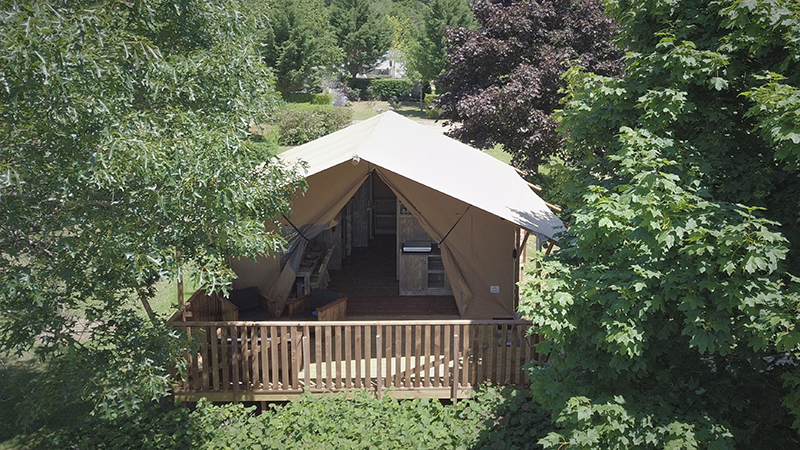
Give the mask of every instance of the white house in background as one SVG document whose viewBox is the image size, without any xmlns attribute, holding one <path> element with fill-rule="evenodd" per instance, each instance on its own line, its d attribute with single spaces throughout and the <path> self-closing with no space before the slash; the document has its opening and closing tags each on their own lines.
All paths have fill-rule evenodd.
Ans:
<svg viewBox="0 0 800 450">
<path fill-rule="evenodd" d="M 359 74 L 359 77 L 380 76 L 389 76 L 392 78 L 402 78 L 406 76 L 405 59 L 404 52 L 396 50 L 389 50 L 384 54 L 371 71 L 365 74 Z"/>
</svg>

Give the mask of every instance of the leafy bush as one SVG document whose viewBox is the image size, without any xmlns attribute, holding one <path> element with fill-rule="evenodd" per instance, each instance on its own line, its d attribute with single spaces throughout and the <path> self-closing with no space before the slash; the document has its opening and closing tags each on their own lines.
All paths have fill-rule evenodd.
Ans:
<svg viewBox="0 0 800 450">
<path fill-rule="evenodd" d="M 351 78 L 347 80 L 347 86 L 351 89 L 360 93 L 363 94 L 368 91 L 371 85 L 372 79 L 362 78 Z M 364 100 L 368 100 L 368 98 L 364 98 Z"/>
<path fill-rule="evenodd" d="M 440 110 L 433 105 L 435 100 L 441 96 L 433 94 L 426 94 L 424 99 L 425 103 L 425 114 L 428 119 L 437 119 L 440 114 Z"/>
<path fill-rule="evenodd" d="M 323 397 L 303 396 L 300 400 L 276 407 L 259 416 L 253 416 L 254 409 L 235 404 L 216 407 L 205 401 L 199 402 L 192 418 L 200 432 L 196 435 L 208 440 L 195 443 L 195 447 L 210 449 L 251 447 L 295 449 L 316 448 L 379 448 L 383 449 L 440 448 L 483 448 L 528 449 L 544 435 L 549 423 L 547 416 L 536 404 L 531 402 L 519 390 L 485 387 L 471 400 L 461 401 L 453 405 L 443 405 L 440 401 L 425 399 L 399 400 L 386 397 L 378 401 L 371 393 L 359 392 L 351 399 L 346 399 L 343 395 Z"/>
<path fill-rule="evenodd" d="M 401 99 L 408 98 L 414 88 L 414 84 L 411 80 L 407 79 L 377 78 L 352 78 L 347 81 L 348 86 L 352 92 L 358 94 L 358 98 L 362 100 L 380 100 L 387 101 L 394 97 Z"/>
<path fill-rule="evenodd" d="M 402 98 L 400 99 L 409 97 L 414 86 L 412 81 L 408 79 L 400 79 L 382 78 L 380 79 L 373 79 L 370 85 L 374 98 L 386 101 L 393 97 Z"/>
<path fill-rule="evenodd" d="M 332 96 L 329 94 L 321 94 L 297 92 L 285 93 L 281 95 L 287 103 L 298 104 L 308 103 L 316 105 L 330 105 L 332 102 Z"/>
<path fill-rule="evenodd" d="M 475 398 L 468 403 L 468 409 L 473 413 L 479 414 L 482 419 L 478 426 L 479 434 L 478 442 L 472 447 L 483 449 L 523 449 L 542 448 L 535 443 L 541 439 L 552 429 L 550 421 L 550 413 L 528 397 L 527 392 L 512 388 L 500 388 L 492 386 L 482 386 L 480 390 L 476 392 Z"/>
<path fill-rule="evenodd" d="M 129 414 L 121 414 L 115 417 L 104 417 L 88 414 L 80 417 L 78 426 L 62 428 L 48 438 L 48 446 L 52 448 L 63 448 L 108 450 L 127 449 L 158 450 L 193 448 L 193 442 L 207 438 L 195 425 L 196 421 L 190 419 L 190 409 L 183 407 L 178 407 L 168 404 L 157 404 L 153 403 Z"/>
<path fill-rule="evenodd" d="M 341 396 L 319 397 L 305 396 L 298 400 L 270 410 L 259 416 L 245 417 L 253 411 L 230 405 L 217 408 L 205 403 L 199 403 L 196 415 L 204 430 L 211 435 L 211 439 L 203 444 L 207 449 L 228 448 L 241 448 L 257 442 L 264 448 L 282 447 L 288 449 L 323 448 L 371 448 L 394 449 L 425 448 L 452 448 L 468 445 L 476 440 L 475 428 L 479 418 L 478 414 L 467 415 L 470 420 L 463 420 L 462 407 L 446 407 L 439 402 L 426 399 L 402 401 L 389 398 L 378 400 L 368 393 L 360 391 L 350 400 Z"/>
<path fill-rule="evenodd" d="M 283 93 L 282 96 L 284 100 L 288 103 L 312 103 L 315 94 L 311 93 L 297 92 L 293 92 L 291 93 Z"/>
<path fill-rule="evenodd" d="M 254 408 L 238 404 L 215 405 L 202 398 L 194 410 L 165 403 L 145 405 L 135 414 L 124 414 L 114 417 L 84 415 L 72 426 L 64 427 L 50 438 L 48 445 L 55 448 L 100 449 L 181 449 L 280 448 L 284 449 L 329 448 L 431 449 L 474 448 L 533 449 L 536 441 L 544 436 L 550 424 L 545 412 L 518 390 L 485 386 L 472 399 L 450 404 L 428 399 L 399 400 L 388 397 L 378 400 L 371 392 L 359 391 L 347 398 L 343 395 L 318 397 L 308 395 L 283 405 L 276 405 L 257 416 Z"/>
<path fill-rule="evenodd" d="M 349 109 L 330 106 L 295 104 L 282 110 L 277 114 L 276 123 L 280 136 L 279 144 L 284 145 L 300 145 L 346 127 L 352 120 L 352 113 Z"/>
<path fill-rule="evenodd" d="M 314 94 L 312 100 L 311 99 L 311 104 L 318 105 L 331 105 L 333 100 L 333 97 L 329 94 Z"/>
</svg>

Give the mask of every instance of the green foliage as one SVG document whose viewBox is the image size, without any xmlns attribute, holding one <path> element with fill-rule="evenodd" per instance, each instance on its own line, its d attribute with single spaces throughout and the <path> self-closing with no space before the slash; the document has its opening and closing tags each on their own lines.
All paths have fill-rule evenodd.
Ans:
<svg viewBox="0 0 800 450">
<path fill-rule="evenodd" d="M 343 55 L 330 24 L 327 10 L 321 0 L 275 0 L 271 5 L 270 17 L 271 33 L 264 41 L 264 55 L 266 63 L 275 70 L 277 79 L 276 87 L 283 94 L 300 90 L 318 91 L 322 80 L 332 77 L 341 63 Z"/>
<path fill-rule="evenodd" d="M 446 406 L 435 400 L 398 400 L 386 397 L 378 401 L 371 393 L 358 392 L 348 400 L 343 395 L 318 398 L 309 395 L 283 406 L 276 406 L 259 416 L 249 415 L 253 411 L 238 405 L 215 407 L 201 400 L 192 416 L 207 438 L 200 449 L 239 448 L 256 445 L 266 448 L 302 449 L 307 448 L 370 448 L 393 449 L 424 448 L 491 448 L 516 449 L 531 448 L 531 443 L 544 435 L 548 420 L 543 410 L 517 390 L 484 387 L 475 398 Z"/>
<path fill-rule="evenodd" d="M 448 45 L 446 33 L 448 28 L 464 27 L 468 29 L 475 29 L 477 25 L 475 18 L 468 2 L 463 0 L 432 0 L 421 6 L 423 12 L 422 23 L 417 36 L 408 46 L 408 69 L 416 73 L 420 80 L 425 84 L 432 82 L 438 83 L 439 78 L 444 74 L 448 64 Z"/>
<path fill-rule="evenodd" d="M 289 103 L 308 103 L 316 105 L 332 105 L 332 96 L 329 94 L 320 94 L 308 93 L 294 92 L 292 93 L 283 93 L 282 96 L 285 101 Z"/>
<path fill-rule="evenodd" d="M 291 103 L 310 103 L 313 101 L 315 94 L 311 93 L 301 92 L 293 92 L 289 93 L 281 93 L 282 97 L 286 102 Z"/>
<path fill-rule="evenodd" d="M 483 386 L 473 399 L 447 405 L 435 400 L 398 400 L 388 397 L 378 400 L 373 394 L 362 391 L 349 395 L 332 395 L 319 398 L 308 395 L 282 405 L 275 405 L 257 416 L 253 408 L 238 404 L 214 405 L 202 398 L 192 410 L 163 402 L 144 405 L 135 415 L 123 414 L 116 417 L 84 416 L 68 424 L 58 423 L 41 431 L 48 431 L 44 445 L 57 448 L 136 449 L 178 449 L 281 448 L 285 449 L 330 448 L 432 449 L 471 448 L 523 449 L 536 448 L 535 441 L 543 437 L 549 425 L 547 413 L 518 390 Z"/>
<path fill-rule="evenodd" d="M 425 108 L 425 112 L 426 118 L 431 119 L 437 119 L 440 114 L 439 108 L 434 106 L 434 103 L 439 96 L 434 94 L 425 94 L 424 99 Z"/>
<path fill-rule="evenodd" d="M 779 376 L 788 368 L 774 364 L 784 351 L 794 351 L 799 297 L 786 292 L 779 266 L 786 256 L 785 239 L 769 229 L 776 224 L 754 216 L 752 210 L 706 200 L 697 194 L 696 183 L 686 183 L 669 168 L 675 164 L 657 156 L 668 143 L 628 129 L 620 138 L 623 148 L 609 159 L 619 174 L 607 183 L 590 185 L 584 199 L 586 206 L 575 211 L 569 234 L 562 236 L 560 262 L 543 262 L 537 280 L 525 289 L 526 304 L 522 309 L 552 341 L 543 344 L 541 350 L 551 354 L 551 366 L 531 373 L 537 399 L 547 407 L 561 411 L 557 420 L 571 443 L 585 445 L 584 432 L 593 435 L 598 449 L 627 440 L 656 448 L 672 440 L 674 427 L 690 428 L 698 440 L 694 448 L 703 448 L 715 442 L 731 443 L 730 432 L 735 431 L 738 440 L 752 446 L 750 430 L 762 418 L 740 416 L 740 411 L 771 404 L 775 415 L 770 423 L 786 425 L 787 416 L 778 410 L 783 391 Z M 755 390 L 750 384 L 759 386 L 756 398 L 736 393 L 743 389 Z M 578 401 L 578 394 L 592 400 Z M 644 438 L 650 431 L 657 435 Z"/>
<path fill-rule="evenodd" d="M 311 101 L 311 104 L 316 105 L 331 105 L 333 101 L 331 94 L 314 94 L 314 95 Z"/>
<path fill-rule="evenodd" d="M 352 78 L 361 73 L 365 73 L 372 69 L 376 63 L 390 47 L 392 42 L 392 31 L 385 15 L 381 14 L 371 0 L 332 0 L 330 8 L 330 21 L 338 40 L 338 44 L 344 53 L 344 69 Z"/>
<path fill-rule="evenodd" d="M 61 428 L 47 438 L 47 444 L 52 448 L 66 448 L 107 450 L 130 449 L 155 450 L 188 449 L 203 435 L 196 422 L 192 420 L 189 408 L 177 407 L 164 402 L 147 404 L 133 414 L 124 414 L 113 418 L 107 417 L 86 416 L 77 426 Z"/>
<path fill-rule="evenodd" d="M 341 107 L 300 104 L 292 104 L 277 113 L 275 121 L 280 135 L 279 141 L 281 145 L 299 145 L 326 135 L 343 128 L 352 121 L 352 113 L 349 109 Z"/>
<path fill-rule="evenodd" d="M 798 35 L 796 2 L 722 2 L 649 0 L 608 3 L 621 26 L 620 43 L 629 47 L 624 77 L 616 79 L 571 69 L 566 73 L 568 102 L 559 116 L 571 162 L 555 171 L 565 185 L 564 203 L 570 206 L 570 229 L 559 237 L 560 252 L 553 259 L 538 260 L 533 282 L 524 287 L 523 313 L 530 316 L 547 339 L 539 349 L 550 354 L 550 365 L 531 369 L 533 398 L 554 411 L 556 430 L 541 442 L 547 447 L 612 448 L 798 448 L 797 427 L 800 343 L 800 301 L 797 279 L 787 272 L 791 259 L 790 246 L 796 246 L 797 180 L 790 149 L 792 124 L 777 119 L 792 110 L 794 91 L 774 85 L 778 77 L 763 78 L 763 71 L 785 72 L 779 84 L 797 87 L 797 54 L 787 36 Z M 771 34 L 776 17 L 788 28 Z M 771 14 L 750 14 L 755 4 Z"/>
<path fill-rule="evenodd" d="M 366 78 L 349 78 L 346 80 L 350 93 L 349 97 L 354 100 L 372 100 L 373 93 L 370 87 L 372 79 Z"/>
<path fill-rule="evenodd" d="M 251 123 L 264 123 L 278 105 L 270 72 L 253 49 L 266 23 L 265 7 L 247 0 L 163 2 L 105 2 L 86 9 L 81 2 L 39 1 L 5 3 L 0 18 L 0 135 L 4 136 L 0 152 L 0 204 L 5 212 L 0 241 L 0 351 L 19 352 L 34 349 L 76 383 L 63 402 L 88 402 L 98 415 L 133 411 L 167 392 L 172 382 L 165 369 L 180 352 L 181 339 L 159 324 L 157 316 L 148 324 L 130 310 L 131 302 L 151 298 L 155 281 L 176 278 L 185 263 L 197 268 L 202 286 L 223 291 L 234 276 L 227 262 L 234 257 L 254 257 L 279 248 L 282 238 L 264 230 L 264 224 L 287 210 L 289 197 L 299 184 L 291 169 L 276 163 L 266 149 L 245 145 Z"/>
<path fill-rule="evenodd" d="M 372 98 L 385 101 L 389 100 L 393 97 L 402 98 L 408 98 L 414 86 L 413 82 L 407 79 L 377 78 L 371 80 L 369 87 L 372 93 Z"/>
</svg>

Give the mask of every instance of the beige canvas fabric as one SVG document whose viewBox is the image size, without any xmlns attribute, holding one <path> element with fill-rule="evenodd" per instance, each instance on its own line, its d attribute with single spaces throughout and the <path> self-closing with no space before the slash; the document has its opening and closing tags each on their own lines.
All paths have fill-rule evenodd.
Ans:
<svg viewBox="0 0 800 450">
<path fill-rule="evenodd" d="M 441 245 L 444 266 L 461 315 L 465 318 L 493 318 L 510 317 L 514 314 L 515 251 L 515 231 L 518 226 L 550 238 L 562 228 L 562 223 L 511 167 L 480 151 L 445 136 L 392 112 L 387 112 L 281 154 L 287 162 L 303 161 L 307 166 L 308 191 L 294 200 L 290 220 L 296 226 L 327 223 L 338 213 L 373 170 L 381 177 L 420 222 L 427 233 Z M 269 289 L 268 296 L 282 306 L 294 281 L 294 273 L 288 265 Z M 500 293 L 491 293 L 491 286 L 499 287 Z"/>
<path fill-rule="evenodd" d="M 285 160 L 291 162 L 305 161 L 308 165 L 308 177 L 355 158 L 377 167 L 381 167 L 448 195 L 461 200 L 536 233 L 551 237 L 560 230 L 563 224 L 517 174 L 513 168 L 478 150 L 427 128 L 394 112 L 387 112 L 288 151 L 280 155 Z"/>
</svg>

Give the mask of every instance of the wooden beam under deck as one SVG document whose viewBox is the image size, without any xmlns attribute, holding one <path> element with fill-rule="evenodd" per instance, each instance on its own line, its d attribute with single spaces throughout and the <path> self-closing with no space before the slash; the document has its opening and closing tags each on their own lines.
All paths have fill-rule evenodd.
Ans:
<svg viewBox="0 0 800 450">
<path fill-rule="evenodd" d="M 278 402 L 298 400 L 306 390 L 288 390 L 284 391 L 254 391 L 240 394 L 235 399 L 231 392 L 207 392 L 203 393 L 197 392 L 187 393 L 175 392 L 175 400 L 182 402 L 198 402 L 202 397 L 212 402 Z M 403 390 L 385 390 L 382 396 L 398 399 L 415 399 L 419 398 L 438 399 L 452 399 L 452 388 L 418 388 Z M 458 399 L 469 399 L 474 397 L 475 389 L 471 387 L 467 388 L 457 388 Z M 307 392 L 319 397 L 330 396 L 341 396 L 343 392 L 334 392 L 311 389 Z M 348 398 L 355 398 L 357 390 L 348 390 L 344 395 Z M 365 391 L 372 395 L 376 395 L 373 390 Z"/>
</svg>

